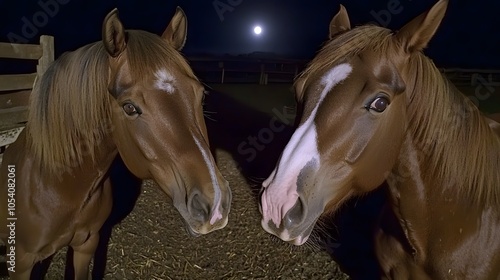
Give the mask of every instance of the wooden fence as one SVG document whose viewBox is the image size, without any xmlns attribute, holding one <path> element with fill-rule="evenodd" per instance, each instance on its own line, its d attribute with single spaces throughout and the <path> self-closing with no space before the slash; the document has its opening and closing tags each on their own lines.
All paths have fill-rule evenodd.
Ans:
<svg viewBox="0 0 500 280">
<path fill-rule="evenodd" d="M 301 72 L 307 64 L 308 60 L 269 58 L 263 58 L 230 56 L 212 57 L 208 56 L 206 57 L 188 57 L 191 66 L 199 78 L 204 82 L 208 84 L 241 83 L 255 84 L 292 83 L 297 74 Z M 488 87 L 500 87 L 500 70 L 488 69 L 476 69 L 444 68 L 439 70 L 452 81 L 456 86 L 476 86 L 480 85 Z"/>
<path fill-rule="evenodd" d="M 17 137 L 24 127 L 27 120 L 27 111 L 30 94 L 37 77 L 40 77 L 47 69 L 52 61 L 54 61 L 54 37 L 44 35 L 40 37 L 40 44 L 26 44 L 0 43 L 0 58 L 12 59 L 37 60 L 36 72 L 23 74 L 12 74 L 0 75 L 0 154 L 4 150 L 7 145 L 15 141 Z"/>
<path fill-rule="evenodd" d="M 303 70 L 307 62 L 306 60 L 289 59 L 267 58 L 239 57 L 188 57 L 189 62 L 198 77 L 205 83 L 245 83 L 265 85 L 271 83 L 291 83 L 298 73 Z"/>
</svg>

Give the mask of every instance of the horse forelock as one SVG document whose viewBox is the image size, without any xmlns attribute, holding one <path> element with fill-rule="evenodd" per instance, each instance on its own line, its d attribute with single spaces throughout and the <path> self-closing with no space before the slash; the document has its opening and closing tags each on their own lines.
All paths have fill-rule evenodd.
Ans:
<svg viewBox="0 0 500 280">
<path fill-rule="evenodd" d="M 160 37 L 154 34 L 139 30 L 128 30 L 127 53 L 130 73 L 133 79 L 140 79 L 152 77 L 158 74 L 159 71 L 163 71 L 166 67 L 177 70 L 182 76 L 198 81 L 197 77 L 182 54 L 167 43 Z M 181 77 L 172 77 L 177 80 Z"/>
<path fill-rule="evenodd" d="M 363 25 L 355 28 L 347 32 L 342 33 L 335 37 L 325 43 L 317 54 L 302 72 L 296 77 L 296 82 L 305 78 L 306 82 L 303 90 L 312 82 L 312 77 L 322 77 L 325 73 L 336 65 L 343 63 L 347 59 L 358 54 L 368 48 L 381 53 L 386 53 L 389 48 L 393 47 L 393 40 L 391 40 L 392 32 L 388 29 L 373 25 Z"/>
</svg>

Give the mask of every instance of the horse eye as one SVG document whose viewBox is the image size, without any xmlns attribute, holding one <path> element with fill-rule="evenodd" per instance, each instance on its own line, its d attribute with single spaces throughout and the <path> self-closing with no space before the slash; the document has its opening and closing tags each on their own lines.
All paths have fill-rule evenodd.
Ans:
<svg viewBox="0 0 500 280">
<path fill-rule="evenodd" d="M 130 116 L 137 114 L 138 114 L 138 111 L 134 105 L 130 103 L 127 103 L 123 105 L 123 109 L 126 114 Z"/>
<path fill-rule="evenodd" d="M 368 110 L 372 110 L 379 113 L 384 112 L 387 107 L 389 104 L 389 102 L 387 98 L 385 97 L 378 97 L 374 99 L 367 108 Z"/>
</svg>

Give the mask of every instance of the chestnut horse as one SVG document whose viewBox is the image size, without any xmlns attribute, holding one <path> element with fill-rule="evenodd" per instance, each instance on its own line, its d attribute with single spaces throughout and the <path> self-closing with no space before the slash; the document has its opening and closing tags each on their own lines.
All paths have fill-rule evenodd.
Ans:
<svg viewBox="0 0 500 280">
<path fill-rule="evenodd" d="M 228 222 L 231 194 L 227 181 L 221 175 L 210 152 L 202 107 L 204 88 L 179 52 L 186 39 L 187 22 L 183 12 L 179 7 L 161 37 L 144 31 L 124 29 L 115 9 L 107 15 L 103 23 L 102 40 L 62 55 L 38 81 L 31 95 L 27 127 L 18 140 L 6 149 L 0 174 L 1 193 L 0 236 L 7 246 L 7 265 L 12 279 L 29 279 L 34 264 L 48 258 L 67 245 L 74 250 L 73 262 L 76 279 L 87 279 L 90 261 L 98 243 L 99 231 L 109 214 L 112 205 L 111 190 L 108 171 L 113 160 L 119 154 L 131 172 L 140 179 L 154 179 L 173 203 L 193 235 L 205 234 L 224 227 Z"/>
<path fill-rule="evenodd" d="M 367 25 L 351 28 L 348 15 L 343 6 L 330 24 L 330 39 L 295 82 L 297 98 L 303 113 L 298 127 L 284 150 L 276 168 L 264 183 L 261 200 L 262 226 L 268 232 L 296 245 L 306 242 L 317 220 L 323 213 L 336 211 L 348 198 L 368 193 L 387 181 L 389 205 L 380 220 L 375 237 L 375 251 L 383 274 L 380 278 L 399 279 L 500 279 L 500 124 L 484 117 L 471 101 L 457 90 L 422 52 L 438 28 L 447 8 L 447 0 L 440 0 L 427 12 L 415 18 L 396 33 L 382 27 Z"/>
</svg>

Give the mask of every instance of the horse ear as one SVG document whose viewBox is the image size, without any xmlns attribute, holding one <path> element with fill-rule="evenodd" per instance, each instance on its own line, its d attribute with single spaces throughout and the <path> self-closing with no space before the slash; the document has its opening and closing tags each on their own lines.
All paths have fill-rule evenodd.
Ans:
<svg viewBox="0 0 500 280">
<path fill-rule="evenodd" d="M 112 57 L 116 57 L 123 52 L 126 46 L 125 37 L 125 32 L 122 24 L 118 16 L 118 10 L 115 8 L 106 16 L 103 23 L 102 32 L 102 39 L 104 46 L 106 50 Z"/>
<path fill-rule="evenodd" d="M 422 51 L 434 35 L 444 16 L 448 4 L 448 0 L 440 0 L 427 12 L 424 13 L 407 23 L 396 35 L 397 40 L 401 43 L 407 53 Z"/>
<path fill-rule="evenodd" d="M 345 8 L 343 5 L 340 5 L 340 9 L 338 13 L 334 16 L 330 23 L 329 30 L 329 39 L 333 38 L 336 35 L 341 32 L 350 30 L 351 28 L 349 17 Z"/>
<path fill-rule="evenodd" d="M 162 34 L 162 38 L 173 45 L 175 49 L 180 51 L 183 47 L 185 43 L 187 34 L 187 19 L 185 14 L 183 10 L 178 6 L 174 15 L 166 29 Z"/>
</svg>

